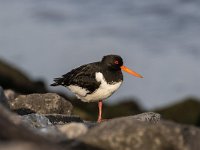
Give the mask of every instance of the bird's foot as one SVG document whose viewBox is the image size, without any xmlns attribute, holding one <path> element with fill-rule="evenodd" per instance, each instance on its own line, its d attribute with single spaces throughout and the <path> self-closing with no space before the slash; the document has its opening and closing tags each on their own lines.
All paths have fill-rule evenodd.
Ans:
<svg viewBox="0 0 200 150">
<path fill-rule="evenodd" d="M 98 118 L 97 123 L 101 123 L 109 120 L 110 119 L 99 119 Z"/>
</svg>

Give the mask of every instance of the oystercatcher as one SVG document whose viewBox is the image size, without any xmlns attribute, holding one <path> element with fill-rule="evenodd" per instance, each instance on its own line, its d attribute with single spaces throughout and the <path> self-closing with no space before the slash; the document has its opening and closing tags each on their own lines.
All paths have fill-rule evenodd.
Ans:
<svg viewBox="0 0 200 150">
<path fill-rule="evenodd" d="M 141 75 L 131 70 L 125 66 L 123 65 L 123 61 L 121 57 L 117 55 L 108 55 L 103 57 L 101 61 L 83 65 L 63 75 L 59 78 L 55 78 L 54 83 L 50 85 L 52 86 L 56 86 L 61 85 L 66 87 L 70 90 L 81 100 L 85 102 L 98 102 L 99 113 L 97 122 L 101 122 L 102 120 L 102 101 L 109 97 L 119 88 L 123 81 L 123 79 L 122 70 L 134 76 L 141 78 L 143 78 Z"/>
</svg>

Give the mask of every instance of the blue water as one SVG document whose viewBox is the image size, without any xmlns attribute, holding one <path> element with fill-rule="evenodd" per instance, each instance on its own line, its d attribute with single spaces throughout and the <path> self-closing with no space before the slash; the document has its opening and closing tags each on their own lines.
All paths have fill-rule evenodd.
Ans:
<svg viewBox="0 0 200 150">
<path fill-rule="evenodd" d="M 109 100 L 111 103 L 115 103 L 119 99 L 125 97 L 133 97 L 137 98 L 141 105 L 147 108 L 153 108 L 162 106 L 176 101 L 188 96 L 195 96 L 200 97 L 200 80 L 200 71 L 199 67 L 200 63 L 200 1 L 190 0 L 147 0 L 117 0 L 113 1 L 103 0 L 99 1 L 95 0 L 17 0 L 0 0 L 0 57 L 21 68 L 34 79 L 41 78 L 45 79 L 48 85 L 51 83 L 53 78 L 61 75 L 82 64 L 100 60 L 103 55 L 114 53 L 121 55 L 124 59 L 125 65 L 133 69 L 144 76 L 144 79 L 138 79 L 126 74 L 124 84 Z M 63 87 L 55 89 L 66 91 Z"/>
</svg>

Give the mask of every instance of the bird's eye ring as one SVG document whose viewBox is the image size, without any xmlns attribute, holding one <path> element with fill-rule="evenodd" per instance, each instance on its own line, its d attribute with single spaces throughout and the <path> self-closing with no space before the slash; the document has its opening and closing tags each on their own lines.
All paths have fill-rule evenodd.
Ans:
<svg viewBox="0 0 200 150">
<path fill-rule="evenodd" d="M 119 61 L 115 60 L 114 63 L 115 64 L 119 64 Z"/>
</svg>

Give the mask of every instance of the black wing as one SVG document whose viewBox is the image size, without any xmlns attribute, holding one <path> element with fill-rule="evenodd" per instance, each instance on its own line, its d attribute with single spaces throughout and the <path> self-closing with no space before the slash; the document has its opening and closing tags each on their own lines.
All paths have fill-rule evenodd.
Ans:
<svg viewBox="0 0 200 150">
<path fill-rule="evenodd" d="M 93 63 L 81 66 L 75 69 L 74 69 L 66 74 L 62 75 L 62 77 L 54 79 L 54 83 L 50 85 L 52 86 L 56 86 L 60 85 L 64 86 L 75 85 L 82 87 L 91 92 L 88 93 L 91 93 L 95 91 L 100 85 L 100 82 L 97 82 L 95 78 L 95 75 L 96 71 L 100 71 L 99 67 L 99 63 L 97 62 L 95 63 Z"/>
</svg>

